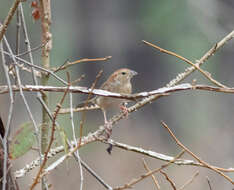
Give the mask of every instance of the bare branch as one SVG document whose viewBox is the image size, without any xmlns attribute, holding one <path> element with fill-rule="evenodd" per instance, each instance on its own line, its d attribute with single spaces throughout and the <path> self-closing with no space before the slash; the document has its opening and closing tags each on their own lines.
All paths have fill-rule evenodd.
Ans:
<svg viewBox="0 0 234 190">
<path fill-rule="evenodd" d="M 117 187 L 112 190 L 122 190 L 130 188 L 137 183 L 141 181 L 147 177 L 148 177 L 157 172 L 158 172 L 167 167 L 171 164 L 177 159 L 181 157 L 184 153 L 186 151 L 183 151 L 179 153 L 175 158 L 175 159 L 170 162 L 166 163 L 168 164 L 163 165 L 159 168 L 151 171 L 147 173 L 142 175 L 136 179 L 131 180 L 130 182 L 125 184 L 125 185 L 118 187 Z"/>
<path fill-rule="evenodd" d="M 161 123 L 164 128 L 167 129 L 167 130 L 172 137 L 175 141 L 178 146 L 179 146 L 193 157 L 199 162 L 206 166 L 208 168 L 214 171 L 222 176 L 227 179 L 230 183 L 234 184 L 234 183 L 231 178 L 226 175 L 222 172 L 216 168 L 210 165 L 204 161 L 202 160 L 196 155 L 192 152 L 185 146 L 180 142 L 165 123 L 162 121 Z"/>
<path fill-rule="evenodd" d="M 175 158 L 164 154 L 158 153 L 154 151 L 150 150 L 148 150 L 141 148 L 129 145 L 123 143 L 117 142 L 111 139 L 108 139 L 108 143 L 107 141 L 101 141 L 101 142 L 113 145 L 114 146 L 125 150 L 134 152 L 151 157 L 151 158 L 155 158 L 160 160 L 163 161 L 169 162 Z M 191 160 L 179 159 L 177 160 L 176 160 L 172 163 L 179 165 L 186 165 L 202 167 L 209 168 L 205 165 L 202 165 L 204 164 Z M 214 166 L 211 166 L 223 172 L 234 172 L 234 168 L 227 168 L 227 169 Z"/>
<path fill-rule="evenodd" d="M 196 60 L 196 65 L 200 67 L 203 63 L 207 61 L 211 56 L 215 54 L 215 52 L 219 49 L 234 37 L 234 30 L 233 30 L 220 41 L 217 43 L 209 50 L 197 61 Z M 170 81 L 167 86 L 173 86 L 177 84 L 183 80 L 187 77 L 193 72 L 197 69 L 193 67 L 187 67 L 184 72 L 178 74 L 176 78 Z"/>
<path fill-rule="evenodd" d="M 107 57 L 99 58 L 95 58 L 91 59 L 89 58 L 85 58 L 72 62 L 68 62 L 70 61 L 65 62 L 65 64 L 64 64 L 59 67 L 54 69 L 52 68 L 53 71 L 56 72 L 63 70 L 71 66 L 79 63 L 88 62 L 104 61 L 106 61 L 110 59 L 111 59 L 112 56 L 105 56 Z"/>
<path fill-rule="evenodd" d="M 209 179 L 210 178 L 206 177 L 208 185 L 209 185 L 209 189 L 212 190 L 211 184 Z"/>
<path fill-rule="evenodd" d="M 21 1 L 22 3 L 22 0 L 15 0 L 12 6 L 9 11 L 7 16 L 4 21 L 2 25 L 0 23 L 1 28 L 0 29 L 0 42 L 1 42 L 4 35 L 10 22 L 11 22 L 12 18 L 15 13 L 15 10 L 16 12 L 18 6 Z"/>
<path fill-rule="evenodd" d="M 192 177 L 183 185 L 178 189 L 181 190 L 182 190 L 194 181 L 195 178 L 199 175 L 199 171 L 196 171 Z"/>
<path fill-rule="evenodd" d="M 45 151 L 45 158 L 44 158 L 39 170 L 35 179 L 33 183 L 30 188 L 30 190 L 34 189 L 37 184 L 37 182 L 38 184 L 41 177 L 40 176 L 45 166 L 47 161 L 47 157 L 51 148 L 52 144 L 54 140 L 55 131 L 56 123 L 56 119 L 58 115 L 59 109 L 61 109 L 61 107 L 63 103 L 68 92 L 68 91 L 69 90 L 65 91 L 63 96 L 62 97 L 60 101 L 57 105 L 54 112 L 52 125 L 51 130 L 51 134 L 47 149 Z M 67 90 L 69 87 L 68 85 Z"/>
<path fill-rule="evenodd" d="M 143 41 L 143 42 L 150 46 L 155 48 L 159 50 L 161 52 L 174 56 L 191 65 L 199 71 L 209 80 L 213 83 L 220 87 L 225 88 L 226 88 L 228 87 L 224 85 L 219 82 L 211 77 L 211 73 L 210 75 L 207 71 L 202 70 L 199 66 L 193 63 L 189 60 L 180 55 L 179 55 L 174 52 L 167 50 L 164 49 L 160 47 L 155 45 L 155 44 L 150 43 L 144 40 Z"/>
<path fill-rule="evenodd" d="M 155 185 L 157 190 L 160 190 L 160 186 L 157 179 L 156 178 L 153 174 L 151 176 L 153 181 Z M 145 160 L 143 158 L 143 164 L 145 169 L 149 172 L 151 171 L 148 166 Z"/>
<path fill-rule="evenodd" d="M 172 186 L 173 190 L 176 190 L 176 187 L 173 181 L 169 178 L 167 174 L 161 170 L 160 169 L 160 173 L 163 174 L 167 181 L 169 181 L 170 185 Z"/>
<path fill-rule="evenodd" d="M 117 98 L 135 101 L 137 99 L 142 98 L 146 98 L 152 96 L 158 95 L 163 96 L 167 96 L 170 94 L 169 93 L 187 90 L 198 90 L 209 91 L 227 93 L 233 94 L 234 92 L 234 88 L 222 88 L 205 85 L 192 85 L 188 83 L 184 83 L 184 84 L 177 85 L 172 87 L 165 87 L 154 90 L 147 92 L 143 92 L 132 94 L 121 94 L 99 89 L 93 89 L 93 90 L 86 87 L 74 86 L 70 86 L 68 90 L 69 92 L 76 93 L 80 93 L 89 94 L 108 97 Z M 22 85 L 22 89 L 23 91 L 34 92 L 42 91 L 55 92 L 64 92 L 66 91 L 66 87 L 43 86 L 39 85 L 35 86 L 36 85 Z M 4 85 L 5 86 L 0 86 L 0 94 L 4 94 L 9 92 L 9 90 L 8 86 Z M 18 91 L 20 90 L 18 86 L 13 85 L 12 88 L 13 91 Z"/>
</svg>

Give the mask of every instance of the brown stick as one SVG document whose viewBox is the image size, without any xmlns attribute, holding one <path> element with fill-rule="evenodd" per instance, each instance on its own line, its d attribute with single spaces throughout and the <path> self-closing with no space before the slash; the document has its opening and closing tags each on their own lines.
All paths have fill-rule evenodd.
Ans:
<svg viewBox="0 0 234 190">
<path fill-rule="evenodd" d="M 185 146 L 179 141 L 170 129 L 166 124 L 165 122 L 161 121 L 162 126 L 166 129 L 175 141 L 178 146 L 179 146 L 193 157 L 199 162 L 206 166 L 208 168 L 214 171 L 219 174 L 225 178 L 231 183 L 234 185 L 234 183 L 231 178 L 226 175 L 222 172 L 220 171 L 216 168 L 210 165 L 204 161 L 202 160 L 192 152 Z"/>
<path fill-rule="evenodd" d="M 1 25 L 0 34 L 0 43 L 2 39 L 7 29 L 7 28 L 11 21 L 14 14 L 15 14 L 15 10 L 16 11 L 18 6 L 21 1 L 22 0 L 15 0 L 15 1 L 9 11 L 7 16 L 4 21 L 2 27 Z"/>
</svg>

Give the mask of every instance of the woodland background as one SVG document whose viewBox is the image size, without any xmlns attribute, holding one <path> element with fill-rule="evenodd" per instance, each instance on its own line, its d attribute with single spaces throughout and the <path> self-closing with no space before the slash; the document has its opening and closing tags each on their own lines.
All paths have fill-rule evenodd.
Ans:
<svg viewBox="0 0 234 190">
<path fill-rule="evenodd" d="M 53 37 L 53 47 L 51 53 L 51 63 L 53 67 L 60 66 L 68 59 L 72 61 L 82 58 L 91 58 L 112 56 L 111 60 L 94 63 L 81 63 L 68 69 L 73 80 L 85 73 L 86 77 L 78 84 L 82 86 L 90 86 L 101 68 L 105 71 L 98 83 L 98 87 L 115 70 L 122 67 L 133 69 L 139 73 L 133 80 L 133 86 L 134 92 L 148 91 L 162 87 L 188 66 L 175 58 L 159 52 L 142 43 L 142 39 L 156 44 L 163 48 L 173 51 L 193 61 L 200 58 L 207 51 L 234 28 L 234 0 L 183 0 L 179 1 L 129 0 L 101 0 L 83 1 L 71 0 L 69 1 L 52 1 L 52 21 L 51 30 Z M 161 120 L 165 121 L 183 143 L 203 159 L 214 165 L 226 168 L 232 167 L 234 163 L 234 137 L 234 103 L 233 94 L 228 94 L 200 91 L 183 91 L 160 99 L 129 115 L 129 120 L 123 119 L 113 131 L 112 138 L 117 141 L 151 150 L 172 156 L 178 154 L 180 150 L 160 123 Z M 163 162 L 134 153 L 114 148 L 111 155 L 107 154 L 106 150 L 107 145 L 100 143 L 92 143 L 80 149 L 80 156 L 111 185 L 123 184 L 136 176 L 145 172 L 141 159 L 144 157 L 151 169 L 162 166 Z M 234 86 L 233 62 L 234 58 L 234 42 L 230 41 L 205 63 L 203 68 L 209 71 L 215 79 L 230 87 Z M 52 172 L 48 177 L 55 190 L 72 189 L 79 186 L 79 169 L 74 159 L 70 160 Z M 220 176 L 207 169 L 199 168 L 200 174 L 187 189 L 209 189 L 206 178 L 208 176 L 214 189 L 231 189 L 233 186 Z M 40 23 L 32 19 L 30 1 L 23 3 L 32 48 L 38 46 L 40 42 Z M 167 170 L 168 174 L 178 186 L 182 185 L 198 168 L 191 166 L 180 166 L 172 165 Z M 84 130 L 86 134 L 90 131 L 96 130 L 99 125 L 103 124 L 103 117 L 101 111 L 88 111 Z M 13 122 L 14 130 L 21 124 L 29 120 L 26 110 L 20 98 L 15 103 Z M 30 92 L 25 95 L 39 124 L 41 120 L 41 107 Z M 33 159 L 37 154 L 32 151 L 14 161 L 13 170 L 17 170 Z M 0 113 L 3 119 L 7 119 L 9 102 L 8 95 L 0 95 Z M 104 189 L 85 171 L 84 189 Z M 1 0 L 0 5 L 0 20 L 3 21 L 13 1 Z M 11 44 L 15 44 L 15 17 L 9 26 L 6 35 Z M 198 84 L 211 84 L 197 71 L 184 81 L 189 82 L 196 78 Z M 69 115 L 63 115 L 57 120 L 71 136 Z M 154 185 L 149 177 L 137 185 L 134 189 L 153 189 Z M 21 187 L 27 188 L 36 172 L 30 172 L 27 177 L 18 180 Z M 60 97 L 61 93 L 53 93 L 49 98 L 52 111 Z M 167 189 L 171 188 L 162 175 L 156 174 L 162 189 Z M 88 96 L 78 94 L 74 96 L 75 105 Z M 40 52 L 33 52 L 35 63 L 40 64 Z M 0 77 L 1 85 L 6 84 L 5 78 L 2 73 Z M 75 114 L 75 124 L 78 128 L 79 115 Z M 56 81 L 51 78 L 50 85 L 57 85 Z M 57 74 L 65 79 L 65 71 Z M 30 75 L 26 75 L 22 78 L 26 81 Z M 234 174 L 230 172 L 229 177 L 234 178 Z M 60 140 L 56 138 L 58 145 Z M 68 100 L 64 105 L 68 105 Z M 3 73 L 1 66 L 0 72 Z"/>
</svg>

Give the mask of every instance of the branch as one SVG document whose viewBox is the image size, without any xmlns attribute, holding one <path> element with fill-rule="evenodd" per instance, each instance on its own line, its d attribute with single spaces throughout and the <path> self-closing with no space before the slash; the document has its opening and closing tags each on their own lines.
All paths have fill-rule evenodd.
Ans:
<svg viewBox="0 0 234 190">
<path fill-rule="evenodd" d="M 195 178 L 199 175 L 199 171 L 196 171 L 192 177 L 190 178 L 192 179 L 190 179 L 179 188 L 179 190 L 182 190 L 194 181 Z"/>
<path fill-rule="evenodd" d="M 219 49 L 234 37 L 234 30 L 227 35 L 220 41 L 217 43 L 209 50 L 198 60 L 196 61 L 196 65 L 200 67 L 203 63 L 207 61 L 211 56 L 215 54 L 218 49 Z M 187 67 L 183 73 L 179 73 L 176 78 L 170 81 L 167 86 L 173 86 L 177 84 L 183 80 L 187 77 L 193 72 L 197 69 L 193 67 Z"/>
<path fill-rule="evenodd" d="M 148 42 L 144 40 L 143 41 L 144 43 L 159 50 L 161 52 L 174 56 L 191 65 L 196 69 L 202 73 L 200 74 L 202 74 L 209 80 L 216 85 L 223 88 L 227 88 L 228 87 L 224 85 L 219 82 L 211 77 L 211 74 L 206 71 L 202 70 L 199 66 L 193 63 L 189 60 L 180 55 L 177 54 L 171 51 L 166 50 L 160 47 Z"/>
<path fill-rule="evenodd" d="M 143 92 L 132 94 L 121 94 L 108 91 L 99 89 L 90 89 L 86 87 L 74 86 L 70 86 L 68 90 L 68 92 L 77 93 L 81 93 L 94 95 L 108 97 L 123 99 L 135 101 L 140 98 L 146 98 L 148 97 L 157 95 L 164 96 L 168 95 L 169 93 L 187 90 L 199 90 L 217 92 L 234 94 L 234 88 L 222 88 L 205 85 L 193 85 L 188 83 L 184 83 L 182 84 L 171 87 L 165 87 L 154 90 L 147 92 Z M 34 92 L 44 91 L 53 92 L 65 92 L 67 89 L 67 87 L 42 86 L 40 86 L 42 85 L 22 85 L 22 89 L 23 91 Z M 4 94 L 9 92 L 9 89 L 7 85 L 2 85 L 4 86 L 0 86 L 0 94 Z M 17 86 L 12 84 L 12 90 L 14 91 L 18 91 L 21 89 Z"/>
<path fill-rule="evenodd" d="M 156 178 L 153 174 L 151 176 L 157 190 L 160 190 L 160 186 L 157 179 Z M 151 171 L 148 166 L 145 160 L 143 158 L 143 162 L 144 168 L 148 171 L 146 172 L 150 172 Z"/>
<path fill-rule="evenodd" d="M 21 0 L 15 0 L 15 1 L 9 11 L 8 14 L 3 23 L 3 25 L 0 24 L 1 28 L 0 29 L 0 43 L 6 31 L 9 24 L 12 19 L 12 18 L 15 13 L 15 10 L 16 12 L 18 6 L 20 2 L 24 2 Z"/>
<path fill-rule="evenodd" d="M 234 180 L 233 182 L 231 178 L 227 176 L 222 172 L 216 168 L 210 165 L 204 161 L 202 160 L 192 152 L 177 139 L 176 137 L 165 123 L 162 121 L 161 123 L 164 128 L 166 128 L 171 136 L 175 141 L 178 146 L 179 146 L 193 157 L 200 163 L 207 167 L 208 168 L 214 171 L 219 174 L 225 178 L 234 185 Z"/>
<path fill-rule="evenodd" d="M 30 190 L 33 190 L 35 186 L 38 184 L 41 177 L 40 176 L 43 170 L 46 165 L 47 159 L 48 154 L 51 148 L 52 144 L 54 140 L 55 131 L 56 123 L 56 119 L 58 115 L 59 110 L 60 110 L 63 103 L 68 92 L 69 91 L 65 91 L 63 96 L 62 97 L 60 101 L 57 105 L 54 112 L 52 125 L 51 130 L 51 135 L 49 140 L 48 147 L 46 147 L 45 152 L 45 158 L 44 158 L 39 170 L 35 179 L 33 183 L 30 188 Z M 68 85 L 67 90 L 69 87 Z"/>
<path fill-rule="evenodd" d="M 102 61 L 106 61 L 110 59 L 111 59 L 112 56 L 105 56 L 107 57 L 99 58 L 95 58 L 91 59 L 89 58 L 85 58 L 72 62 L 68 62 L 70 61 L 64 62 L 66 63 L 57 68 L 53 69 L 51 69 L 55 72 L 57 72 L 65 69 L 71 66 L 79 63 L 88 62 Z"/>
<path fill-rule="evenodd" d="M 160 173 L 164 175 L 165 179 L 169 182 L 172 187 L 173 190 L 176 190 L 176 187 L 173 181 L 169 178 L 167 174 L 161 170 L 160 169 Z"/>
<path fill-rule="evenodd" d="M 169 162 L 175 158 L 164 154 L 158 153 L 154 151 L 150 150 L 147 150 L 142 148 L 129 145 L 122 143 L 117 142 L 111 139 L 107 140 L 109 141 L 101 141 L 104 143 L 110 144 L 118 148 L 123 149 L 129 151 L 135 152 L 149 157 L 157 159 L 163 161 Z M 202 165 L 204 164 L 192 160 L 178 159 L 173 162 L 173 163 L 177 165 L 186 165 L 202 167 L 209 168 L 205 165 Z M 234 172 L 234 168 L 229 168 L 227 169 L 214 166 L 211 167 L 213 167 L 220 171 L 225 172 Z"/>
<path fill-rule="evenodd" d="M 136 179 L 131 180 L 130 182 L 122 186 L 114 188 L 113 190 L 122 190 L 130 188 L 137 183 L 141 181 L 147 177 L 148 177 L 157 172 L 158 172 L 167 167 L 171 164 L 177 159 L 181 157 L 184 153 L 186 151 L 183 151 L 177 155 L 173 160 L 166 164 L 161 166 L 160 168 L 152 170 L 153 171 L 147 172 L 148 173 L 142 175 Z"/>
<path fill-rule="evenodd" d="M 228 35 L 215 46 L 210 49 L 196 64 L 200 66 L 201 64 L 207 60 L 210 56 L 214 54 L 215 51 L 223 45 L 229 40 L 233 38 L 234 31 Z M 130 113 L 137 110 L 148 103 L 152 102 L 158 98 L 164 96 L 161 94 L 156 94 L 145 98 L 129 108 L 128 107 L 128 112 Z M 91 133 L 84 137 L 82 137 L 82 141 L 81 146 L 85 146 L 84 145 L 92 142 L 97 141 L 97 137 L 101 136 L 104 132 L 105 130 L 103 126 L 100 126 L 98 130 L 92 133 Z M 173 86 L 179 82 L 184 79 L 194 71 L 195 69 L 194 67 L 190 67 L 183 73 L 178 75 L 180 76 L 173 80 L 166 86 L 170 87 Z M 227 93 L 233 93 L 234 89 L 230 88 L 226 89 L 226 88 L 222 89 L 223 88 L 221 88 L 212 87 L 207 89 L 212 89 L 212 91 L 221 91 Z M 119 114 L 114 116 L 110 121 L 111 124 L 114 124 L 124 117 L 124 116 L 123 112 Z M 206 167 L 199 163 L 192 161 L 186 162 L 186 159 L 184 163 L 183 160 L 181 163 L 185 165 L 195 165 L 197 164 L 197 166 Z M 233 168 L 228 169 L 218 168 L 217 167 L 218 170 L 228 172 L 233 172 L 234 170 Z M 60 152 L 64 150 L 64 146 L 59 146 L 61 147 L 57 147 L 56 151 Z M 192 89 L 198 89 L 198 85 L 197 88 L 194 88 L 194 86 L 190 85 L 191 89 Z M 86 94 L 91 93 L 86 89 L 87 92 L 85 92 Z M 76 146 L 73 151 L 77 151 L 77 147 Z M 149 151 L 147 152 L 150 154 L 155 152 Z M 124 97 L 125 100 L 128 97 Z M 25 173 L 22 172 L 24 176 Z M 111 94 L 107 94 L 107 96 L 109 95 Z M 163 157 L 162 155 L 161 153 L 161 157 Z M 65 156 L 68 157 L 69 155 Z M 207 87 L 209 86 L 204 86 Z"/>
<path fill-rule="evenodd" d="M 175 159 L 174 157 L 159 153 L 158 153 L 154 151 L 132 146 L 117 142 L 110 139 L 107 141 L 109 142 L 103 141 L 102 142 L 110 144 L 118 148 L 124 149 L 125 150 L 134 152 L 157 159 L 163 161 L 170 162 Z M 14 176 L 15 174 L 16 179 L 19 178 L 23 177 L 29 172 L 40 165 L 40 158 L 36 159 L 30 163 L 25 165 L 25 167 L 16 171 L 15 170 Z M 198 162 L 192 160 L 178 159 L 173 162 L 173 163 L 177 165 L 182 165 L 195 166 L 208 168 L 206 166 Z M 64 147 L 62 145 L 50 150 L 48 154 L 47 159 L 52 158 L 58 154 L 64 151 Z M 82 138 L 82 142 L 84 142 L 84 141 L 88 142 L 88 139 L 92 142 L 96 140 L 96 139 L 91 137 L 95 135 L 93 134 L 97 134 L 97 130 L 96 132 L 88 134 L 88 136 Z M 214 166 L 211 166 L 221 171 L 226 172 L 234 172 L 234 168 L 222 168 Z M 74 145 L 76 145 L 75 141 L 71 142 Z M 42 160 L 44 159 L 44 155 L 42 155 Z M 99 133 L 101 133 L 100 129 L 99 128 Z M 81 146 L 85 145 L 82 143 Z M 100 128 L 103 126 L 99 127 Z"/>
</svg>

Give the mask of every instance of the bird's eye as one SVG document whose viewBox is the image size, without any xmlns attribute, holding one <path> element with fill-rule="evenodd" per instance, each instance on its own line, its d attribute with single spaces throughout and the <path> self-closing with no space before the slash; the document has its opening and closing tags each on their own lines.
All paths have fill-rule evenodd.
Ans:
<svg viewBox="0 0 234 190">
<path fill-rule="evenodd" d="M 127 73 L 125 72 L 120 73 L 123 75 L 124 75 Z"/>
</svg>

